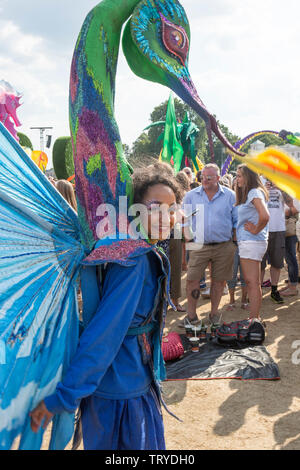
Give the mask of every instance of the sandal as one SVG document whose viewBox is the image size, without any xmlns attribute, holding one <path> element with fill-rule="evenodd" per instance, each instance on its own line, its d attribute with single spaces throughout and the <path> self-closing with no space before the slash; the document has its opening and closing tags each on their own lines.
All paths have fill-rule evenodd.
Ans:
<svg viewBox="0 0 300 470">
<path fill-rule="evenodd" d="M 252 319 L 254 318 L 258 320 L 263 326 L 266 330 L 267 327 L 266 324 L 262 317 L 260 316 L 258 317 L 252 317 Z M 247 318 L 250 320 L 251 320 L 251 317 Z"/>
<path fill-rule="evenodd" d="M 177 304 L 174 304 L 176 308 L 176 311 L 179 312 L 184 312 L 182 313 L 186 312 L 186 309 L 184 307 L 179 304 L 175 305 Z"/>
<path fill-rule="evenodd" d="M 291 286 L 287 285 L 286 286 L 280 289 L 279 290 L 280 293 L 290 289 L 290 287 Z"/>
<path fill-rule="evenodd" d="M 192 320 L 189 319 L 187 315 L 178 325 L 179 328 L 184 328 L 187 326 L 185 325 L 190 325 L 194 326 L 200 323 L 201 319 L 200 321 L 197 316 Z"/>
<path fill-rule="evenodd" d="M 226 311 L 232 311 L 236 308 L 236 304 L 234 303 L 230 303 L 232 304 L 228 304 L 226 308 Z"/>
<path fill-rule="evenodd" d="M 209 321 L 211 325 L 220 325 L 221 323 L 222 313 L 220 316 L 216 315 L 213 315 L 209 314 Z"/>
<path fill-rule="evenodd" d="M 289 289 L 283 290 L 281 291 L 280 294 L 282 297 L 287 297 L 296 296 L 298 294 L 298 290 L 296 288 L 295 290 L 293 289 L 287 288 Z"/>
<path fill-rule="evenodd" d="M 241 308 L 247 310 L 249 309 L 249 303 L 248 302 L 244 302 L 242 303 L 241 304 Z"/>
</svg>

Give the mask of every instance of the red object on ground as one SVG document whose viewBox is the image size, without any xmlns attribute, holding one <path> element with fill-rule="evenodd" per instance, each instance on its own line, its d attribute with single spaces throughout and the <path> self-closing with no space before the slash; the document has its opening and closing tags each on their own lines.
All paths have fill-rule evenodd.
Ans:
<svg viewBox="0 0 300 470">
<path fill-rule="evenodd" d="M 184 354 L 184 350 L 179 334 L 175 332 L 172 332 L 162 338 L 162 351 L 163 357 L 166 362 L 169 361 L 176 359 L 180 357 Z"/>
</svg>

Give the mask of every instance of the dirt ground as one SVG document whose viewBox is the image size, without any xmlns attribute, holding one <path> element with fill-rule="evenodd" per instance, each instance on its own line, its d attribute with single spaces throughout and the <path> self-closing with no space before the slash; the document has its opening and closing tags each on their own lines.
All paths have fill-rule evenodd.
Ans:
<svg viewBox="0 0 300 470">
<path fill-rule="evenodd" d="M 246 381 L 226 379 L 164 382 L 163 388 L 167 405 L 183 422 L 179 422 L 164 412 L 166 444 L 168 450 L 300 450 L 300 296 L 287 298 L 284 304 L 276 305 L 270 299 L 270 289 L 264 289 L 263 296 L 262 315 L 267 327 L 267 334 L 265 345 L 270 354 L 279 367 L 281 380 L 273 381 Z M 229 302 L 229 295 L 223 295 L 220 307 L 223 313 L 223 320 L 230 321 L 247 318 L 247 313 L 240 308 L 240 288 L 236 289 L 237 308 L 230 312 L 226 312 L 226 306 Z M 167 315 L 166 332 L 171 331 L 183 332 L 178 327 L 178 322 L 186 316 L 170 310 Z M 199 317 L 207 319 L 210 306 L 209 300 L 200 299 L 197 311 Z M 186 273 L 182 277 L 183 296 L 180 303 L 185 306 L 185 285 Z M 43 448 L 47 450 L 50 431 L 46 431 Z M 279 288 L 285 286 L 286 273 L 283 269 Z M 265 279 L 269 278 L 267 270 Z"/>
<path fill-rule="evenodd" d="M 264 344 L 279 368 L 281 380 L 273 381 L 244 381 L 227 379 L 165 382 L 163 387 L 169 408 L 184 422 L 180 423 L 164 412 L 167 449 L 175 450 L 300 450 L 300 296 L 286 298 L 284 304 L 278 305 L 270 301 L 270 289 L 263 289 L 262 316 L 266 324 L 267 336 Z M 224 295 L 220 305 L 224 321 L 232 321 L 247 318 L 247 313 L 240 308 L 241 289 L 237 288 L 236 295 L 237 308 L 233 311 L 225 311 L 229 301 L 229 295 Z M 167 331 L 183 332 L 177 326 L 179 320 L 185 316 L 169 310 L 167 318 Z M 197 311 L 199 318 L 207 319 L 210 307 L 210 300 L 200 300 Z M 287 274 L 283 268 L 279 288 L 284 287 Z M 185 274 L 182 279 L 183 293 L 181 305 L 185 306 Z M 265 279 L 269 278 L 267 271 Z"/>
</svg>

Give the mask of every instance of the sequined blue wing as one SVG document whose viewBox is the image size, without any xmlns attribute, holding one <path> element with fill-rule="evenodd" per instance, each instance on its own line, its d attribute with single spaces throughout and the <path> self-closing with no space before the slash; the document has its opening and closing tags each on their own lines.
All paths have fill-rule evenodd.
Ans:
<svg viewBox="0 0 300 470">
<path fill-rule="evenodd" d="M 79 267 L 84 255 L 82 246 L 79 240 L 79 230 L 77 215 L 4 127 L 0 122 L 0 339 L 0 449 L 10 449 L 16 436 L 20 436 L 20 449 L 40 449 L 43 431 L 35 435 L 30 429 L 29 412 L 46 396 L 54 392 L 56 385 L 61 378 L 77 345 L 78 339 L 78 314 L 76 292 L 78 287 Z M 52 440 L 52 448 L 63 448 L 72 437 L 72 415 L 61 416 L 54 423 L 55 434 Z M 64 421 L 64 426 L 62 434 L 60 432 Z"/>
</svg>

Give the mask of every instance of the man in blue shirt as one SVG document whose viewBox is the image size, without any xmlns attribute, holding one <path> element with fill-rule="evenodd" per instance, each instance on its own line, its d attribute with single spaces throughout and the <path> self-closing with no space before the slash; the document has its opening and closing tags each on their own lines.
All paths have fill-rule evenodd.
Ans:
<svg viewBox="0 0 300 470">
<path fill-rule="evenodd" d="M 188 301 L 188 311 L 186 319 L 193 324 L 198 321 L 196 310 L 198 300 L 200 296 L 200 281 L 204 276 L 207 267 L 211 262 L 211 312 L 208 318 L 212 324 L 219 322 L 218 309 L 224 290 L 225 281 L 232 278 L 233 263 L 236 246 L 233 242 L 237 220 L 237 212 L 235 206 L 235 195 L 232 190 L 220 185 L 220 170 L 216 164 L 207 164 L 202 171 L 202 186 L 187 193 L 183 202 L 186 215 L 195 214 L 192 219 L 192 228 L 194 235 L 194 243 L 188 244 L 189 257 L 186 288 Z"/>
</svg>

